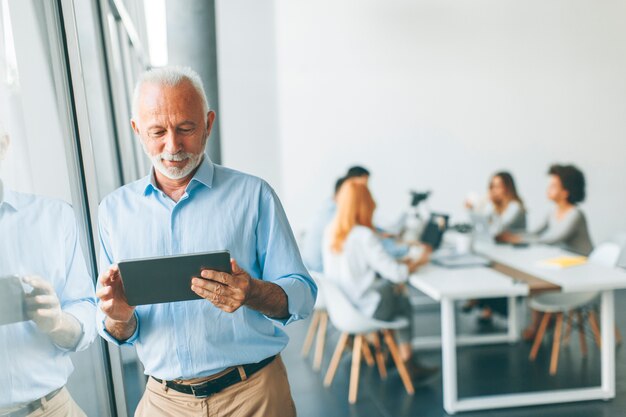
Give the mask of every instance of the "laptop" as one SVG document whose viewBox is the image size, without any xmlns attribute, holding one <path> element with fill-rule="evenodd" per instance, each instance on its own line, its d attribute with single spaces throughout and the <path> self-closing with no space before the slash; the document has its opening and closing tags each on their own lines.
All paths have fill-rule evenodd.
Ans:
<svg viewBox="0 0 626 417">
<path fill-rule="evenodd" d="M 448 227 L 449 215 L 438 213 L 432 213 L 429 220 L 424 229 L 421 236 L 420 241 L 431 246 L 434 251 L 440 247 L 444 234 Z"/>
</svg>

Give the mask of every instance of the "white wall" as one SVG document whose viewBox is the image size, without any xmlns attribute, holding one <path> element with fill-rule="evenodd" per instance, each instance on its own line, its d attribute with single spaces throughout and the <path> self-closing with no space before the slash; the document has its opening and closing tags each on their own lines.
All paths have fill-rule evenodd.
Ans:
<svg viewBox="0 0 626 417">
<path fill-rule="evenodd" d="M 276 73 L 276 58 L 274 12 L 274 0 L 216 0 L 219 97 L 222 160 L 225 165 L 265 178 L 279 193 L 281 189 L 281 152 L 278 135 L 278 119 Z"/>
<path fill-rule="evenodd" d="M 382 219 L 391 219 L 408 204 L 407 189 L 433 189 L 432 208 L 463 215 L 462 202 L 468 190 L 484 192 L 490 173 L 505 168 L 511 170 L 529 207 L 531 224 L 536 224 L 550 207 L 545 199 L 546 171 L 551 162 L 572 162 L 582 167 L 588 178 L 588 201 L 584 205 L 595 241 L 604 240 L 616 230 L 626 230 L 626 27 L 626 1 L 560 0 L 549 1 L 489 0 L 457 1 L 433 0 L 370 0 L 276 1 L 275 8 L 282 198 L 295 229 L 303 227 L 318 205 L 330 193 L 335 179 L 356 162 L 373 170 L 371 183 Z M 234 124 L 245 112 L 233 105 L 222 108 Z M 238 55 L 253 53 L 259 43 L 239 44 Z M 266 160 L 257 158 L 242 164 L 243 169 L 257 170 Z M 228 136 L 225 125 L 224 144 L 245 139 Z M 246 36 L 254 36 L 256 25 Z"/>
</svg>

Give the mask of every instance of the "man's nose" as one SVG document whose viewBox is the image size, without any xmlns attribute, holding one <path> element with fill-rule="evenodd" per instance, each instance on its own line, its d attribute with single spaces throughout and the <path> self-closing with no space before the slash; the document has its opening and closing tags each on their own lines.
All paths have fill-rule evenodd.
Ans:
<svg viewBox="0 0 626 417">
<path fill-rule="evenodd" d="M 165 137 L 164 150 L 170 154 L 176 154 L 182 150 L 182 142 L 179 137 L 175 131 L 169 131 Z"/>
</svg>

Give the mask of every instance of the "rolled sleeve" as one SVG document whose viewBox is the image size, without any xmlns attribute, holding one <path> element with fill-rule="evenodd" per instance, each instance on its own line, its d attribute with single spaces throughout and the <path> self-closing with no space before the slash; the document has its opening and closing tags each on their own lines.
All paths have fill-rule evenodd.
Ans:
<svg viewBox="0 0 626 417">
<path fill-rule="evenodd" d="M 81 351 L 87 349 L 95 339 L 96 335 L 96 327 L 93 319 L 95 315 L 95 304 L 93 299 L 86 299 L 79 302 L 73 303 L 68 306 L 62 306 L 63 311 L 73 316 L 79 323 L 81 325 L 82 333 L 81 337 L 78 343 L 71 351 Z"/>
<path fill-rule="evenodd" d="M 281 287 L 287 296 L 289 317 L 282 319 L 278 319 L 266 316 L 270 320 L 281 325 L 286 326 L 292 322 L 306 318 L 313 309 L 317 290 L 312 291 L 308 282 L 302 280 L 302 278 L 286 277 L 272 282 Z"/>
</svg>

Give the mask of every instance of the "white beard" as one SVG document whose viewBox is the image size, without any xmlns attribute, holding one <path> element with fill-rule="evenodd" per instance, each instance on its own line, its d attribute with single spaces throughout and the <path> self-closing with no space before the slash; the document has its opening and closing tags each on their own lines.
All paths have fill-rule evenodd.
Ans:
<svg viewBox="0 0 626 417">
<path fill-rule="evenodd" d="M 184 152 L 180 152 L 176 154 L 170 154 L 166 152 L 154 155 L 150 155 L 150 158 L 155 169 L 168 178 L 174 180 L 178 180 L 186 177 L 202 162 L 203 152 L 196 154 Z M 166 167 L 162 160 L 173 161 L 182 161 L 187 159 L 187 163 L 182 167 Z"/>
</svg>

